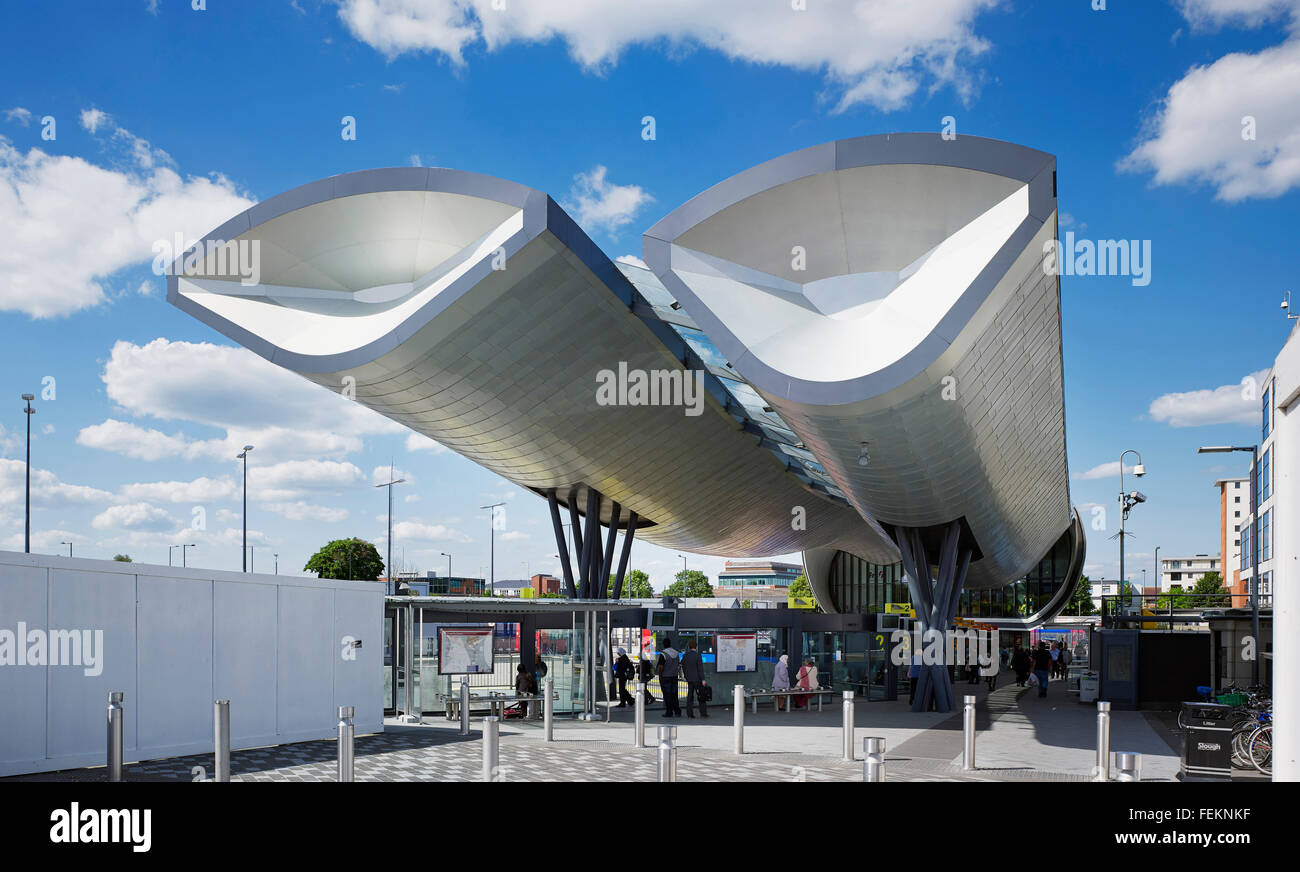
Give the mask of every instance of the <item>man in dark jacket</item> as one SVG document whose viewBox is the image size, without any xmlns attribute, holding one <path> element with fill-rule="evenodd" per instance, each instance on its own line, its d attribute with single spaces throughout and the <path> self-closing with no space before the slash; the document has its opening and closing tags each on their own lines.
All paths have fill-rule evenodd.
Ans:
<svg viewBox="0 0 1300 872">
<path fill-rule="evenodd" d="M 694 701 L 698 696 L 701 718 L 708 718 L 706 701 L 704 697 L 704 684 L 705 680 L 702 657 L 698 651 L 696 641 L 692 640 L 688 644 L 688 649 L 682 656 L 680 665 L 682 676 L 688 683 L 687 714 L 689 718 L 694 718 Z"/>
<path fill-rule="evenodd" d="M 678 685 L 680 669 L 679 653 L 673 648 L 669 637 L 664 637 L 663 642 L 656 664 L 656 672 L 659 678 L 664 701 L 665 709 L 662 717 L 668 718 L 676 717 L 681 715 L 678 693 Z"/>
<path fill-rule="evenodd" d="M 1039 688 L 1038 697 L 1047 697 L 1047 689 L 1050 678 L 1050 671 L 1052 663 L 1051 656 L 1046 642 L 1040 642 L 1038 648 L 1032 655 L 1034 671 L 1038 681 Z"/>
</svg>

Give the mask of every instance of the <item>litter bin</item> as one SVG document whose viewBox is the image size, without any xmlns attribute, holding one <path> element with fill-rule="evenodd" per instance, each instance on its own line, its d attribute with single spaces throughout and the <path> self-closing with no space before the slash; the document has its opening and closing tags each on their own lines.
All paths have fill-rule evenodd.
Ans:
<svg viewBox="0 0 1300 872">
<path fill-rule="evenodd" d="M 1183 702 L 1181 707 L 1182 721 L 1185 728 L 1181 775 L 1183 780 L 1229 780 L 1232 774 L 1231 761 L 1232 707 L 1224 704 L 1201 702 Z"/>
</svg>

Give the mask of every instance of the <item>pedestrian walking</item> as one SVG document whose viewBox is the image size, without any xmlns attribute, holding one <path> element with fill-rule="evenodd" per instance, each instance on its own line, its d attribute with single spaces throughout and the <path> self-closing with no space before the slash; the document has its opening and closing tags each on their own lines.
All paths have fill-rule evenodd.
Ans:
<svg viewBox="0 0 1300 872">
<path fill-rule="evenodd" d="M 688 647 L 682 656 L 680 666 L 682 676 L 686 681 L 688 686 L 687 707 L 687 716 L 692 719 L 695 717 L 694 710 L 695 701 L 698 697 L 701 718 L 708 718 L 705 680 L 703 660 L 697 649 L 697 642 L 693 640 L 688 643 Z"/>
<path fill-rule="evenodd" d="M 1050 672 L 1052 660 L 1046 642 L 1040 642 L 1039 647 L 1033 654 L 1033 669 L 1038 682 L 1038 697 L 1047 697 L 1047 689 L 1050 678 Z"/>
<path fill-rule="evenodd" d="M 665 706 L 665 711 L 662 717 L 668 718 L 679 717 L 681 713 L 679 701 L 678 684 L 680 669 L 680 660 L 679 653 L 672 646 L 670 637 L 665 637 L 656 665 L 656 673 L 659 678 Z"/>
</svg>

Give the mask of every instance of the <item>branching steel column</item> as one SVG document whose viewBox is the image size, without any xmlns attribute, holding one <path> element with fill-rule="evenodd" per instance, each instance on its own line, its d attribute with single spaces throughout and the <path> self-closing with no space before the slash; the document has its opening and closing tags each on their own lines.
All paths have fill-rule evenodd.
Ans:
<svg viewBox="0 0 1300 872">
<path fill-rule="evenodd" d="M 567 597 L 573 599 L 576 595 L 568 548 L 558 508 L 558 502 L 554 487 L 547 491 L 548 506 L 556 540 Z"/>
<path fill-rule="evenodd" d="M 610 575 L 612 566 L 614 546 L 621 514 L 621 505 L 616 501 L 612 501 L 610 521 L 607 530 L 607 537 L 598 574 L 595 596 L 601 599 L 605 599 L 609 597 Z"/>
<path fill-rule="evenodd" d="M 581 598 L 592 598 L 593 577 L 596 573 L 594 556 L 599 542 L 599 525 L 600 493 L 588 486 L 586 508 L 585 529 L 583 533 L 583 547 L 580 567 L 582 580 L 581 589 Z"/>
<path fill-rule="evenodd" d="M 971 551 L 960 547 L 961 525 L 954 520 L 945 528 L 939 557 L 937 578 L 932 578 L 921 530 L 900 527 L 897 532 L 897 540 L 909 589 L 923 636 L 933 638 L 928 631 L 935 630 L 943 637 L 939 644 L 926 644 L 922 651 L 912 651 L 913 655 L 938 652 L 938 658 L 926 657 L 938 662 L 922 663 L 912 711 L 927 711 L 932 703 L 939 713 L 955 710 L 954 696 L 948 669 L 946 631 L 952 624 L 971 557 Z"/>
<path fill-rule="evenodd" d="M 630 552 L 634 537 L 638 516 L 636 512 L 630 512 L 624 534 L 624 539 L 612 595 L 615 600 L 621 597 L 623 583 L 630 556 Z"/>
<path fill-rule="evenodd" d="M 579 564 L 575 567 L 578 581 L 578 593 L 581 594 L 581 577 L 583 573 L 581 558 L 583 551 L 583 540 L 577 504 L 578 487 L 570 489 L 568 504 L 570 519 L 570 527 L 573 543 L 572 556 Z"/>
</svg>

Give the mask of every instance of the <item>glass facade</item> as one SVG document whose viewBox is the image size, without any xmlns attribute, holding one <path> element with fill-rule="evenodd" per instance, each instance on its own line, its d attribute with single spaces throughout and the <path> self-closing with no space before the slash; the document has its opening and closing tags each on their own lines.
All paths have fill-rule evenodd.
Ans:
<svg viewBox="0 0 1300 872">
<path fill-rule="evenodd" d="M 957 614 L 969 618 L 1027 618 L 1045 609 L 1067 581 L 1072 543 L 1068 530 L 1028 575 L 1000 589 L 975 591 L 967 590 L 962 593 Z M 830 573 L 830 592 L 835 605 L 841 612 L 882 613 L 885 603 L 911 603 L 900 563 L 882 566 L 873 564 L 844 552 L 838 552 L 832 562 Z"/>
</svg>

